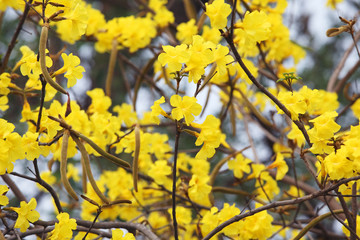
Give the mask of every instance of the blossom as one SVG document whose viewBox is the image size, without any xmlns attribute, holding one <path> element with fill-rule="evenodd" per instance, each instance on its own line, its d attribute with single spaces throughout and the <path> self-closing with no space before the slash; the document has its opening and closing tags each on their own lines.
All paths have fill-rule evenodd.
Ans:
<svg viewBox="0 0 360 240">
<path fill-rule="evenodd" d="M 245 16 L 242 22 L 237 23 L 235 27 L 243 29 L 245 33 L 245 37 L 250 39 L 253 41 L 258 42 L 263 41 L 268 39 L 270 35 L 270 29 L 271 25 L 265 12 L 261 11 L 260 12 L 256 10 L 250 13 L 251 12 L 246 12 Z"/>
<path fill-rule="evenodd" d="M 133 234 L 132 233 L 128 233 L 124 234 L 124 232 L 120 229 L 116 229 L 112 230 L 112 236 L 111 240 L 135 240 L 135 238 Z"/>
<path fill-rule="evenodd" d="M 224 0 L 215 0 L 210 4 L 206 3 L 206 9 L 205 14 L 209 16 L 212 28 L 223 29 L 227 24 L 227 18 L 231 12 L 231 8 L 229 4 L 224 3 Z"/>
<path fill-rule="evenodd" d="M 155 124 L 160 124 L 160 119 L 157 117 L 160 115 L 167 116 L 166 112 L 160 107 L 160 103 L 161 104 L 165 102 L 165 99 L 163 95 L 161 98 L 155 101 L 153 106 L 151 108 L 151 118 L 152 122 L 157 123 Z"/>
<path fill-rule="evenodd" d="M 228 68 L 228 64 L 234 61 L 233 57 L 230 55 L 229 54 L 229 48 L 221 45 L 219 44 L 215 50 L 214 53 L 214 62 L 215 62 L 217 66 L 216 70 L 218 74 L 222 75 L 226 74 Z"/>
<path fill-rule="evenodd" d="M 303 96 L 296 92 L 292 93 L 293 92 L 282 91 L 278 94 L 278 98 L 280 102 L 284 104 L 287 109 L 288 109 L 291 115 L 291 119 L 294 120 L 299 120 L 298 116 L 299 114 L 303 114 L 307 111 L 307 106 Z M 279 109 L 278 112 L 279 114 L 283 114 L 283 111 Z"/>
<path fill-rule="evenodd" d="M 176 217 L 178 224 L 184 227 L 185 227 L 191 223 L 192 217 L 191 209 L 180 206 L 176 206 Z M 171 215 L 171 219 L 173 217 L 171 213 L 172 213 L 172 208 L 168 209 L 168 213 Z"/>
<path fill-rule="evenodd" d="M 112 101 L 111 100 L 108 96 L 105 96 L 103 89 L 97 88 L 96 88 L 87 92 L 87 94 L 92 100 L 92 102 L 87 111 L 90 113 L 94 113 L 96 112 L 101 113 L 105 113 L 111 105 Z"/>
<path fill-rule="evenodd" d="M 69 214 L 65 212 L 58 214 L 56 218 L 60 221 L 57 223 L 55 223 L 55 227 L 53 231 L 51 231 L 49 240 L 56 240 L 63 239 L 63 240 L 67 239 L 71 239 L 73 235 L 73 231 L 71 230 L 75 230 L 77 226 L 76 221 L 77 220 L 69 218 Z"/>
<path fill-rule="evenodd" d="M 209 196 L 211 192 L 212 187 L 208 184 L 210 177 L 205 175 L 201 176 L 194 174 L 191 179 L 189 183 L 189 187 L 188 191 L 189 197 L 192 201 L 208 206 L 210 205 Z"/>
<path fill-rule="evenodd" d="M 174 119 L 179 120 L 183 118 L 185 118 L 185 122 L 188 126 L 195 118 L 194 116 L 200 115 L 202 108 L 200 104 L 196 103 L 197 99 L 194 97 L 185 96 L 182 98 L 178 95 L 173 95 L 170 100 L 170 104 L 174 107 L 171 113 Z"/>
<path fill-rule="evenodd" d="M 233 170 L 234 174 L 235 177 L 240 179 L 243 177 L 244 173 L 250 173 L 251 169 L 249 164 L 252 162 L 250 159 L 246 158 L 241 154 L 237 154 L 235 158 L 236 159 L 229 160 L 228 165 L 229 169 L 232 170 Z"/>
<path fill-rule="evenodd" d="M 182 45 L 174 46 L 176 47 L 166 45 L 162 47 L 164 51 L 164 52 L 159 55 L 158 59 L 162 66 L 163 66 L 167 65 L 167 69 L 170 73 L 180 71 L 184 62 L 186 62 L 189 57 L 186 44 L 180 44 Z"/>
<path fill-rule="evenodd" d="M 148 175 L 152 177 L 155 181 L 157 184 L 162 185 L 170 183 L 170 179 L 168 177 L 172 172 L 171 168 L 172 167 L 168 166 L 167 161 L 163 160 L 157 160 L 151 167 L 148 173 Z"/>
<path fill-rule="evenodd" d="M 215 117 L 212 115 L 208 115 L 205 120 L 202 124 L 190 124 L 194 127 L 199 128 L 201 129 L 200 133 L 197 137 L 195 144 L 197 146 L 203 145 L 199 152 L 196 154 L 196 158 L 199 159 L 206 159 L 212 157 L 215 153 L 215 149 L 220 146 L 221 143 L 225 145 L 226 145 L 225 138 L 226 138 L 225 134 L 222 133 L 220 129 L 220 120 Z"/>
<path fill-rule="evenodd" d="M 210 42 L 206 42 L 201 36 L 197 35 L 195 35 L 192 39 L 192 43 L 189 47 L 189 57 L 187 61 L 185 62 L 186 66 L 187 67 L 183 70 L 189 73 L 188 80 L 189 82 L 193 81 L 194 83 L 198 83 L 202 76 L 205 72 L 205 68 L 213 61 L 214 55 L 212 50 L 210 49 L 214 48 L 214 44 Z"/>
<path fill-rule="evenodd" d="M 8 87 L 11 82 L 11 78 L 9 73 L 8 73 L 5 72 L 0 75 L 0 94 L 3 95 L 9 95 L 7 94 L 11 91 L 10 90 Z"/>
<path fill-rule="evenodd" d="M 286 163 L 284 159 L 284 157 L 281 153 L 277 153 L 276 158 L 274 162 L 268 166 L 268 169 L 277 168 L 276 180 L 280 180 L 284 178 L 289 169 L 287 164 Z"/>
<path fill-rule="evenodd" d="M 75 85 L 77 79 L 81 79 L 83 76 L 82 72 L 86 72 L 85 71 L 84 67 L 80 66 L 80 61 L 79 57 L 75 56 L 71 53 L 68 56 L 66 53 L 62 53 L 61 56 L 64 62 L 64 66 L 55 72 L 54 75 L 58 75 L 64 73 L 65 73 L 64 76 L 68 79 L 67 86 L 69 88 Z"/>
<path fill-rule="evenodd" d="M 38 139 L 38 133 L 33 133 L 28 131 L 23 137 L 23 146 L 26 154 L 26 158 L 29 160 L 34 160 L 34 159 L 39 157 L 42 153 L 44 156 L 48 155 L 49 151 L 49 148 L 45 146 L 39 146 L 37 139 Z"/>
<path fill-rule="evenodd" d="M 29 201 L 29 203 L 24 202 L 26 201 L 21 201 L 20 204 L 20 208 L 18 208 L 12 207 L 11 209 L 16 212 L 17 212 L 18 216 L 14 227 L 16 228 L 20 228 L 20 232 L 25 232 L 29 227 L 30 226 L 29 222 L 34 222 L 38 220 L 40 216 L 40 214 L 35 210 L 37 203 L 34 197 Z"/>
<path fill-rule="evenodd" d="M 9 199 L 4 195 L 8 192 L 9 188 L 5 185 L 0 185 L 0 207 L 1 205 L 3 206 L 7 205 L 9 203 Z"/>
<path fill-rule="evenodd" d="M 311 135 L 314 136 L 314 134 L 317 138 L 328 139 L 329 139 L 334 136 L 334 133 L 340 130 L 341 126 L 335 122 L 334 118 L 339 115 L 334 111 L 330 112 L 327 112 L 309 121 L 315 125 L 311 132 Z"/>
<path fill-rule="evenodd" d="M 65 19 L 56 23 L 57 27 L 57 31 L 60 35 L 61 39 L 70 43 L 70 44 L 74 44 L 86 31 L 89 17 L 88 12 L 86 6 L 84 2 L 80 0 L 74 0 L 72 1 L 68 1 L 68 5 L 64 7 L 64 13 L 59 16 L 66 18 Z"/>
<path fill-rule="evenodd" d="M 299 147 L 303 146 L 304 145 L 306 141 L 305 138 L 303 134 L 296 124 L 292 122 L 291 130 L 287 135 L 288 139 L 290 139 L 294 140 Z M 305 125 L 305 129 L 308 130 L 309 128 L 309 126 L 307 125 Z"/>
<path fill-rule="evenodd" d="M 191 19 L 187 22 L 185 22 L 178 25 L 177 28 L 176 38 L 182 43 L 186 44 L 190 44 L 192 41 L 193 36 L 197 34 L 198 30 L 198 29 L 195 23 L 195 19 Z"/>
</svg>

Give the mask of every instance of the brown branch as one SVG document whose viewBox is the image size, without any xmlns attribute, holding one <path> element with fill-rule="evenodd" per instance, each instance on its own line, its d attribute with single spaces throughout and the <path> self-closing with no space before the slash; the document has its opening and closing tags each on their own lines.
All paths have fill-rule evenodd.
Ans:
<svg viewBox="0 0 360 240">
<path fill-rule="evenodd" d="M 1 177 L 6 184 L 7 184 L 14 194 L 18 199 L 19 201 L 23 201 L 27 202 L 26 198 L 17 186 L 12 180 L 9 176 L 8 174 L 3 174 L 5 175 L 1 175 Z"/>
<path fill-rule="evenodd" d="M 27 3 L 25 0 L 25 7 L 22 16 L 20 20 L 13 36 L 9 45 L 1 66 L 0 70 L 0 74 L 4 72 L 6 68 L 12 51 L 15 46 L 18 37 L 26 19 L 29 11 L 30 9 L 30 5 L 31 5 L 33 0 L 29 0 Z"/>
<path fill-rule="evenodd" d="M 339 75 L 345 64 L 345 63 L 353 49 L 355 45 L 353 42 L 352 45 L 347 49 L 342 58 L 338 64 L 336 68 L 329 79 L 327 87 L 327 91 L 334 92 L 335 90 L 335 88 L 334 87 Z M 355 37 L 355 41 L 359 40 L 360 36 L 360 32 L 358 32 Z M 338 88 L 337 90 L 339 90 Z"/>
<path fill-rule="evenodd" d="M 358 60 L 354 66 L 349 70 L 343 78 L 339 80 L 337 84 L 334 88 L 334 92 L 338 93 L 343 87 L 348 79 L 353 75 L 360 66 L 360 60 Z"/>
<path fill-rule="evenodd" d="M 10 174 L 19 177 L 35 182 L 39 183 L 42 186 L 50 193 L 53 198 L 58 211 L 59 212 L 63 212 L 63 210 L 61 206 L 60 201 L 57 194 L 53 188 L 47 183 L 40 178 L 34 178 L 21 174 L 14 172 L 13 172 Z"/>
</svg>

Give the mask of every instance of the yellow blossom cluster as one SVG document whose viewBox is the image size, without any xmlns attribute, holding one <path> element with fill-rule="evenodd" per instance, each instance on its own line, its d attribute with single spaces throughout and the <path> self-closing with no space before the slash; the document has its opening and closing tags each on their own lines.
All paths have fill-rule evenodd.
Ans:
<svg viewBox="0 0 360 240">
<path fill-rule="evenodd" d="M 138 8 L 136 14 L 109 19 L 102 12 L 83 0 L 14 1 L 4 0 L 0 2 L 0 15 L 9 8 L 17 10 L 28 9 L 31 22 L 36 28 L 42 27 L 38 48 L 28 45 L 16 46 L 19 56 L 14 60 L 0 62 L 0 175 L 5 178 L 13 175 L 34 182 L 41 192 L 40 197 L 50 192 L 55 204 L 53 211 L 54 221 L 40 221 L 35 194 L 29 202 L 17 201 L 21 207 L 15 207 L 7 192 L 11 189 L 19 197 L 13 184 L 0 185 L 0 212 L 4 218 L 11 217 L 22 235 L 40 229 L 29 224 L 51 226 L 52 230 L 47 232 L 47 239 L 69 239 L 102 238 L 103 234 L 114 240 L 135 240 L 137 235 L 151 233 L 163 239 L 202 239 L 233 217 L 242 217 L 215 234 L 218 238 L 241 239 L 268 239 L 294 230 L 295 221 L 288 221 L 294 210 L 303 211 L 297 204 L 310 199 L 314 201 L 325 192 L 315 196 L 306 176 L 296 176 L 298 160 L 303 159 L 301 171 L 306 168 L 321 191 L 345 179 L 360 176 L 360 125 L 353 124 L 347 128 L 340 123 L 339 94 L 321 89 L 311 89 L 295 75 L 297 63 L 305 57 L 305 50 L 292 39 L 284 18 L 287 0 L 254 0 L 234 1 L 216 0 L 205 3 L 198 14 L 191 1 L 182 1 L 188 20 L 177 22 L 167 0 L 153 0 L 135 1 Z M 91 44 L 98 54 L 111 53 L 104 90 L 96 85 L 86 92 L 86 101 L 82 102 L 74 87 L 80 79 L 91 76 L 84 73 L 87 66 L 71 47 L 54 52 L 53 41 L 48 35 L 70 44 Z M 127 89 L 126 101 L 120 102 L 107 90 L 119 91 L 111 81 L 118 63 Z M 259 156 L 259 149 L 264 147 L 255 138 L 254 125 L 264 134 L 269 153 L 265 160 Z M 356 118 L 360 119 L 360 100 L 346 95 L 352 101 L 349 107 Z M 110 227 L 119 221 L 129 223 L 130 227 L 141 231 L 128 232 Z M 353 182 L 336 187 L 342 194 L 353 194 L 352 189 L 359 186 Z M 215 94 L 221 107 L 209 115 L 206 110 Z M 97 218 L 109 229 L 105 234 L 95 227 Z M 305 203 L 309 210 L 309 224 L 319 216 Z M 152 99 L 145 99 L 140 90 L 152 91 Z M 19 111 L 19 119 L 13 122 L 9 120 L 12 112 Z M 86 224 L 94 222 L 88 233 L 81 232 Z M 335 8 L 340 1 L 327 1 L 328 6 Z M 20 165 L 24 166 L 25 175 L 17 172 Z M 134 73 L 129 74 L 123 64 L 130 66 Z M 38 166 L 40 161 L 47 163 L 47 169 Z M 281 218 L 283 229 L 276 226 Z M 312 164 L 317 167 L 318 173 L 314 173 Z M 106 159 L 117 165 L 105 164 Z M 203 100 L 207 90 L 206 104 Z M 28 167 L 29 162 L 35 169 Z"/>
</svg>

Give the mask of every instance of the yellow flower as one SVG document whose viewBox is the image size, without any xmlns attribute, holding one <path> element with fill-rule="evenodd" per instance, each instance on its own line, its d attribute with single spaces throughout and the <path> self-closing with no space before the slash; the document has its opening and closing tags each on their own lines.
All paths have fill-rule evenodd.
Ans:
<svg viewBox="0 0 360 240">
<path fill-rule="evenodd" d="M 227 18 L 231 12 L 231 8 L 229 4 L 224 3 L 224 0 L 215 0 L 210 4 L 206 3 L 206 10 L 205 14 L 210 18 L 211 26 L 214 28 L 218 29 L 222 29 L 226 27 L 227 23 Z"/>
<path fill-rule="evenodd" d="M 133 106 L 131 105 L 126 103 L 122 103 L 121 106 L 116 105 L 113 109 L 114 112 L 118 113 L 118 118 L 122 124 L 124 122 L 127 127 L 131 127 L 132 125 L 136 124 L 137 120 L 137 115 L 135 111 L 134 113 Z"/>
<path fill-rule="evenodd" d="M 199 203 L 203 205 L 208 206 L 210 205 L 209 195 L 211 192 L 212 187 L 211 186 L 207 184 L 210 178 L 210 177 L 206 175 L 200 176 L 194 174 L 191 179 L 189 183 L 189 187 L 188 191 L 189 197 L 193 202 Z"/>
<path fill-rule="evenodd" d="M 159 54 L 158 60 L 161 64 L 163 66 L 167 65 L 167 69 L 170 73 L 180 71 L 182 67 L 182 64 L 186 62 L 189 57 L 189 54 L 187 50 L 187 45 L 183 44 L 174 47 L 172 46 L 162 46 L 164 53 Z"/>
<path fill-rule="evenodd" d="M 261 11 L 260 12 L 256 10 L 256 11 L 251 12 L 246 12 L 245 16 L 242 22 L 236 23 L 236 27 L 244 30 L 246 34 L 244 37 L 250 38 L 253 41 L 258 42 L 263 41 L 268 39 L 270 35 L 270 29 L 271 25 L 265 12 Z"/>
<path fill-rule="evenodd" d="M 66 18 L 65 19 L 56 23 L 57 27 L 57 31 L 60 35 L 61 39 L 70 43 L 70 44 L 74 44 L 86 31 L 89 17 L 86 6 L 84 1 L 78 0 L 68 1 L 68 5 L 65 5 L 65 12 L 59 16 Z"/>
<path fill-rule="evenodd" d="M 228 162 L 228 166 L 230 170 L 233 170 L 234 174 L 235 177 L 240 179 L 243 177 L 244 173 L 250 173 L 251 169 L 249 164 L 252 162 L 250 159 L 246 158 L 241 154 L 237 154 L 235 158 L 236 159 L 229 160 Z"/>
<path fill-rule="evenodd" d="M 217 227 L 220 223 L 220 222 L 217 212 L 218 214 L 218 208 L 214 207 L 211 208 L 211 209 L 204 214 L 202 220 L 201 218 L 200 226 L 202 234 L 205 236 L 211 231 Z"/>
<path fill-rule="evenodd" d="M 67 86 L 69 88 L 75 85 L 77 79 L 81 79 L 83 76 L 82 72 L 86 72 L 85 71 L 84 67 L 80 66 L 80 61 L 79 57 L 75 56 L 71 53 L 68 56 L 66 53 L 62 53 L 61 56 L 64 62 L 64 66 L 58 70 L 54 73 L 55 76 L 61 74 L 65 73 L 64 76 L 68 79 Z"/>
<path fill-rule="evenodd" d="M 58 214 L 56 218 L 60 221 L 57 223 L 55 223 L 55 227 L 53 231 L 51 231 L 49 240 L 57 240 L 61 239 L 63 240 L 67 239 L 71 239 L 73 235 L 73 231 L 71 230 L 75 230 L 77 226 L 76 221 L 75 219 L 71 219 L 69 218 L 69 214 L 65 212 Z"/>
<path fill-rule="evenodd" d="M 160 120 L 158 116 L 160 115 L 167 116 L 168 116 L 164 110 L 160 107 L 160 103 L 161 104 L 165 102 L 165 99 L 163 95 L 161 98 L 155 101 L 153 106 L 150 108 L 152 109 L 151 114 L 151 118 L 152 122 L 157 123 L 155 124 L 160 124 Z"/>
<path fill-rule="evenodd" d="M 104 15 L 97 9 L 92 8 L 90 4 L 87 5 L 87 10 L 89 18 L 88 19 L 86 33 L 84 33 L 88 36 L 95 35 L 97 35 L 98 31 L 106 24 L 106 21 Z"/>
<path fill-rule="evenodd" d="M 195 19 L 192 19 L 187 22 L 183 23 L 182 23 L 177 26 L 177 30 L 176 37 L 180 42 L 186 44 L 190 44 L 192 41 L 193 36 L 197 34 L 198 30 L 198 29 L 195 23 Z"/>
<path fill-rule="evenodd" d="M 215 28 L 210 28 L 209 26 L 205 25 L 203 28 L 202 36 L 205 41 L 209 41 L 215 44 L 218 44 L 220 42 L 221 38 L 221 36 L 219 30 Z"/>
<path fill-rule="evenodd" d="M 45 156 L 47 156 L 49 152 L 49 148 L 45 146 L 39 146 L 37 141 L 38 135 L 37 133 L 27 132 L 23 137 L 23 144 L 25 151 L 27 160 L 33 160 L 38 157 L 42 154 Z"/>
<path fill-rule="evenodd" d="M 276 180 L 280 180 L 284 178 L 289 169 L 287 164 L 286 163 L 284 159 L 284 157 L 281 153 L 277 153 L 275 161 L 267 167 L 268 169 L 277 168 Z"/>
<path fill-rule="evenodd" d="M 337 5 L 338 4 L 344 1 L 342 0 L 327 0 L 326 6 L 331 7 L 329 8 L 335 9 Z"/>
<path fill-rule="evenodd" d="M 156 9 L 152 8 L 155 12 L 155 16 L 153 18 L 159 27 L 163 28 L 174 22 L 175 20 L 173 12 L 169 11 L 165 6 L 160 6 L 162 7 L 157 7 Z M 149 5 L 151 4 L 150 2 Z M 154 2 L 153 0 L 152 2 Z"/>
<path fill-rule="evenodd" d="M 169 223 L 168 218 L 159 212 L 157 211 L 155 211 L 150 213 L 148 219 L 147 219 L 152 228 L 152 229 L 156 230 L 160 233 L 161 233 L 167 230 L 166 229 L 165 226 L 168 226 Z"/>
<path fill-rule="evenodd" d="M 307 106 L 303 96 L 296 92 L 281 91 L 278 95 L 278 97 L 279 101 L 285 105 L 285 106 L 289 111 L 291 115 L 291 119 L 294 120 L 299 120 L 298 116 L 299 114 L 303 114 L 307 111 Z M 283 111 L 279 109 L 278 112 L 279 114 L 283 114 Z"/>
<path fill-rule="evenodd" d="M 200 104 L 196 103 L 197 99 L 194 97 L 184 96 L 183 99 L 178 95 L 173 95 L 170 100 L 170 103 L 174 108 L 171 113 L 172 117 L 177 120 L 179 120 L 183 118 L 185 118 L 185 122 L 188 126 L 195 118 L 194 115 L 197 116 L 201 113 L 202 108 Z"/>
<path fill-rule="evenodd" d="M 7 94 L 11 91 L 10 90 L 8 87 L 11 82 L 10 74 L 5 72 L 0 75 L 0 94 L 3 95 L 9 95 Z"/>
<path fill-rule="evenodd" d="M 203 38 L 199 35 L 195 35 L 194 37 L 193 35 L 192 43 L 189 48 L 189 57 L 187 61 L 185 62 L 186 66 L 187 67 L 183 70 L 189 73 L 188 80 L 189 82 L 193 81 L 194 83 L 198 83 L 202 76 L 205 72 L 205 68 L 213 61 L 214 55 L 212 50 L 211 49 L 215 46 L 213 43 L 209 42 L 205 42 Z"/>
<path fill-rule="evenodd" d="M 292 123 L 292 128 L 290 132 L 288 133 L 287 137 L 290 139 L 294 140 L 299 147 L 305 145 L 305 141 L 306 141 L 303 134 L 300 130 L 295 123 Z M 309 128 L 309 126 L 307 125 L 305 125 L 305 129 L 308 130 Z"/>
<path fill-rule="evenodd" d="M 319 138 L 325 139 L 329 139 L 335 135 L 333 134 L 340 130 L 341 126 L 337 124 L 334 120 L 336 116 L 338 116 L 337 112 L 333 111 L 331 112 L 327 112 L 314 119 L 310 120 L 314 125 L 312 136 L 314 133 L 316 137 Z"/>
<path fill-rule="evenodd" d="M 239 238 L 242 239 L 255 239 L 262 240 L 269 239 L 270 237 L 274 232 L 272 223 L 273 219 L 273 217 L 266 211 L 262 211 L 246 218 L 241 221 L 240 222 L 239 228 L 240 230 L 240 234 Z M 255 206 L 256 208 L 260 207 L 260 204 L 256 203 Z"/>
<path fill-rule="evenodd" d="M 200 150 L 196 155 L 197 160 L 198 159 L 206 159 L 212 157 L 215 153 L 215 149 L 220 146 L 221 143 L 225 145 L 226 145 L 225 138 L 226 138 L 225 134 L 222 133 L 220 129 L 220 120 L 215 117 L 212 115 L 208 115 L 205 120 L 202 124 L 192 124 L 193 127 L 199 128 L 201 129 L 200 134 L 199 134 L 195 143 L 196 146 L 199 146 L 203 144 L 202 148 Z"/>
<path fill-rule="evenodd" d="M 1 111 L 5 111 L 9 108 L 8 101 L 8 97 L 6 96 L 1 96 L 0 99 L 0 109 Z"/>
<path fill-rule="evenodd" d="M 168 177 L 172 172 L 172 170 L 170 166 L 169 167 L 167 161 L 163 160 L 157 160 L 151 167 L 148 173 L 148 175 L 154 179 L 157 184 L 162 185 L 166 185 L 166 187 L 169 187 L 170 185 L 170 178 Z"/>
<path fill-rule="evenodd" d="M 20 228 L 20 232 L 25 232 L 29 227 L 30 226 L 29 222 L 34 222 L 38 220 L 40 216 L 40 214 L 35 210 L 37 203 L 34 197 L 29 202 L 29 203 L 24 202 L 23 200 L 20 204 L 20 208 L 18 208 L 12 207 L 11 209 L 19 214 L 15 224 L 14 228 Z"/>
<path fill-rule="evenodd" d="M 191 209 L 180 206 L 177 206 L 176 209 L 176 217 L 179 225 L 183 227 L 185 227 L 190 224 L 192 220 L 192 216 Z M 171 216 L 171 220 L 172 218 L 172 208 L 168 209 L 168 212 Z"/>
<path fill-rule="evenodd" d="M 17 10 L 22 10 L 23 8 L 24 2 L 20 0 L 1 0 L 0 3 L 0 11 L 4 12 L 8 7 L 11 7 Z"/>
<path fill-rule="evenodd" d="M 233 62 L 234 60 L 232 56 L 230 55 L 229 54 L 229 48 L 221 45 L 219 44 L 215 50 L 214 53 L 214 62 L 215 62 L 217 66 L 216 70 L 217 74 L 223 75 L 227 73 L 227 71 L 229 63 Z"/>
<path fill-rule="evenodd" d="M 224 203 L 223 209 L 218 213 L 218 217 L 220 222 L 223 222 L 235 216 L 236 215 L 240 214 L 240 209 L 237 208 L 234 203 L 231 207 L 228 203 Z M 227 235 L 237 235 L 240 230 L 238 222 L 236 222 L 224 228 L 223 232 Z"/>
<path fill-rule="evenodd" d="M 98 113 L 105 113 L 111 105 L 111 99 L 107 96 L 105 96 L 103 89 L 97 88 L 96 88 L 87 92 L 87 94 L 92 100 L 92 102 L 87 111 L 88 111 L 89 114 L 97 112 Z"/>
<path fill-rule="evenodd" d="M 8 204 L 9 203 L 9 199 L 4 195 L 8 192 L 9 188 L 5 185 L 0 185 L 0 206 L 4 206 Z"/>
<path fill-rule="evenodd" d="M 112 230 L 112 236 L 111 240 L 135 240 L 135 238 L 133 234 L 132 233 L 128 233 L 124 234 L 124 232 L 120 229 L 116 229 Z"/>
</svg>

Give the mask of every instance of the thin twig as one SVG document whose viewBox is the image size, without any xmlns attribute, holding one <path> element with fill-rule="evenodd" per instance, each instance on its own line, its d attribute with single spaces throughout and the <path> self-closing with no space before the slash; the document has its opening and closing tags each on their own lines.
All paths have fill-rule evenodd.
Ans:
<svg viewBox="0 0 360 240">
<path fill-rule="evenodd" d="M 33 0 L 29 0 L 27 3 L 25 0 L 25 7 L 22 16 L 20 20 L 13 36 L 9 45 L 8 46 L 7 51 L 3 59 L 3 61 L 0 70 L 0 74 L 4 72 L 6 68 L 12 51 L 15 46 L 18 37 L 21 31 L 30 9 L 30 5 L 32 4 Z"/>
</svg>

